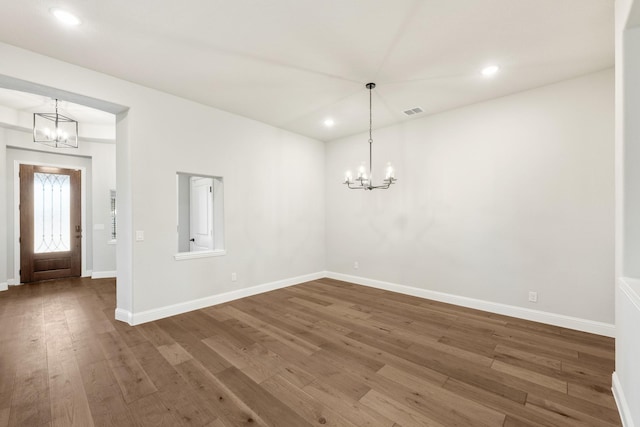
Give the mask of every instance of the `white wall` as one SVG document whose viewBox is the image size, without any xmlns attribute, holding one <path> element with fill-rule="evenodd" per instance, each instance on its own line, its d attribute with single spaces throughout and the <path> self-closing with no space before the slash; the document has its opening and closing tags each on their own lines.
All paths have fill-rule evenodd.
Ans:
<svg viewBox="0 0 640 427">
<path fill-rule="evenodd" d="M 636 141 L 640 134 L 640 121 L 637 114 L 640 110 L 640 96 L 637 92 L 640 85 L 640 80 L 636 76 L 640 71 L 640 55 L 625 55 L 624 67 L 623 71 L 625 86 L 624 111 L 623 115 L 624 127 L 624 228 L 623 268 L 625 276 L 640 278 L 640 221 L 636 218 L 640 217 L 640 169 L 637 164 L 640 157 L 640 144 Z M 626 52 L 637 52 L 640 48 L 640 28 L 626 30 L 624 40 Z"/>
<path fill-rule="evenodd" d="M 6 290 L 8 285 L 8 280 L 10 276 L 8 270 L 8 264 L 7 255 L 11 242 L 8 241 L 7 236 L 7 227 L 4 225 L 7 224 L 7 212 L 9 205 L 5 202 L 0 203 L 0 291 Z M 6 173 L 0 168 L 0 201 L 6 201 L 6 189 L 7 185 L 6 180 Z M 0 142 L 0 167 L 4 167 L 6 163 L 6 145 Z M 4 141 L 6 129 L 0 127 L 0 141 Z"/>
<path fill-rule="evenodd" d="M 631 427 L 640 425 L 640 366 L 638 362 L 638 356 L 640 352 L 640 339 L 638 335 L 638 325 L 640 325 L 640 279 L 622 278 L 618 282 L 616 300 L 616 361 L 615 372 L 613 376 L 613 390 L 621 415 L 625 427 Z"/>
<path fill-rule="evenodd" d="M 327 267 L 329 271 L 527 309 L 531 309 L 611 325 L 614 320 L 614 164 L 613 69 L 374 131 L 374 173 L 382 174 L 386 160 L 396 165 L 398 182 L 390 190 L 361 191 L 349 190 L 339 183 L 347 168 L 354 169 L 367 155 L 367 136 L 360 135 L 328 143 L 326 151 Z M 538 291 L 538 304 L 527 302 L 528 290 Z M 359 269 L 353 269 L 354 260 L 359 262 Z"/>
<path fill-rule="evenodd" d="M 141 312 L 182 301 L 186 292 L 194 299 L 324 270 L 324 255 L 323 144 L 262 124 L 177 100 L 176 111 L 154 111 L 158 115 L 173 115 L 173 121 L 184 122 L 186 129 L 157 129 L 158 135 L 150 135 L 152 140 L 160 139 L 162 133 L 175 133 L 171 138 L 180 143 L 169 141 L 153 151 L 143 145 L 133 147 L 133 158 L 141 159 L 148 167 L 134 170 L 134 230 L 145 230 L 145 241 L 134 244 L 134 306 Z M 225 235 L 226 256 L 175 262 L 172 256 L 177 252 L 175 235 L 176 223 L 175 171 L 207 176 L 220 176 L 224 177 Z M 231 283 L 231 272 L 237 272 L 239 282 Z M 147 111 L 137 111 L 134 119 Z M 152 117 L 140 117 L 147 123 Z"/>
<path fill-rule="evenodd" d="M 95 277 L 114 277 L 116 270 L 116 247 L 111 241 L 111 208 L 110 204 L 111 190 L 116 190 L 116 148 L 114 144 L 93 143 L 86 148 L 90 148 L 92 164 L 92 180 L 91 184 L 92 202 L 92 229 L 85 230 L 93 236 L 93 255 L 92 272 Z"/>
<path fill-rule="evenodd" d="M 324 270 L 324 147 L 322 143 L 257 122 L 0 43 L 0 75 L 16 78 L 127 107 L 118 114 L 116 129 L 118 212 L 118 309 L 133 315 L 253 286 L 315 273 Z M 226 256 L 182 261 L 175 261 L 176 206 L 175 171 L 224 177 Z M 145 241 L 133 242 L 134 230 L 145 231 Z M 231 272 L 237 272 L 238 282 L 231 282 Z"/>
<path fill-rule="evenodd" d="M 640 126 L 638 118 L 640 114 L 640 27 L 640 2 L 632 0 L 618 0 L 616 4 L 616 187 L 616 274 L 618 281 L 616 292 L 616 371 L 613 376 L 613 390 L 625 427 L 640 426 L 640 365 L 637 358 L 640 353 L 640 335 L 637 330 L 640 320 L 640 189 L 638 183 L 640 179 Z"/>
<path fill-rule="evenodd" d="M 183 174 L 177 175 L 178 197 L 178 246 L 177 250 L 180 252 L 190 252 L 190 180 L 189 175 Z"/>
<path fill-rule="evenodd" d="M 131 143 L 133 198 L 133 228 L 145 231 L 145 241 L 134 243 L 133 264 L 133 306 L 137 313 L 178 303 L 324 270 L 324 253 L 323 144 L 253 121 L 149 90 L 144 97 L 134 100 L 142 104 L 136 108 L 131 107 L 129 117 L 132 123 Z M 173 256 L 176 252 L 176 214 L 175 175 L 177 171 L 206 176 L 220 176 L 224 178 L 225 234 L 227 256 L 174 262 Z M 237 272 L 238 282 L 231 282 L 231 272 Z"/>
</svg>

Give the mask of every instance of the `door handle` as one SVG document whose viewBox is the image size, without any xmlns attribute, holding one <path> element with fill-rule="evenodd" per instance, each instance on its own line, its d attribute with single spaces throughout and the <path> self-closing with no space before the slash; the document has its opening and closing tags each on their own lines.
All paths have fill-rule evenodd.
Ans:
<svg viewBox="0 0 640 427">
<path fill-rule="evenodd" d="M 190 241 L 191 242 L 195 242 L 195 238 L 191 238 Z"/>
</svg>

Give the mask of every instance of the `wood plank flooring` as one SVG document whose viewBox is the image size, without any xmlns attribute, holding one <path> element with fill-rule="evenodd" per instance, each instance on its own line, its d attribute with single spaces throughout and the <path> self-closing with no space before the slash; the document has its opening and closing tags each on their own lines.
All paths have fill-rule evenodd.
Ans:
<svg viewBox="0 0 640 427">
<path fill-rule="evenodd" d="M 614 369 L 614 343 L 612 339 L 336 281 L 323 279 L 133 327 L 114 320 L 115 281 L 78 279 L 51 281 L 11 288 L 0 295 L 0 426 L 289 426 L 293 427 L 316 426 L 621 426 L 611 391 L 611 375 Z"/>
</svg>

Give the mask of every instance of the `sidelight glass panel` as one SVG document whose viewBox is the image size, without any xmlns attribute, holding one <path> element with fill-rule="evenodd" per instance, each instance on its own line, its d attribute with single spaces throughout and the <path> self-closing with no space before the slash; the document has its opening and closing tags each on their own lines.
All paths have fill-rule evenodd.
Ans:
<svg viewBox="0 0 640 427">
<path fill-rule="evenodd" d="M 116 193 L 115 189 L 110 191 L 111 223 L 111 240 L 116 240 L 117 236 L 116 229 L 117 220 L 116 219 L 117 212 L 116 207 Z"/>
<path fill-rule="evenodd" d="M 65 251 L 70 251 L 70 176 L 60 174 L 34 173 L 34 253 L 41 253 Z"/>
</svg>

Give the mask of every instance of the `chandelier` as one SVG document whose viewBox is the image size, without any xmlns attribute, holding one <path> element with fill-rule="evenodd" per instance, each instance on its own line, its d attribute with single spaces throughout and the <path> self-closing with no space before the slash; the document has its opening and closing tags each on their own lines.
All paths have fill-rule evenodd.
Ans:
<svg viewBox="0 0 640 427">
<path fill-rule="evenodd" d="M 55 103 L 55 113 L 34 113 L 33 118 L 33 138 L 34 142 L 39 143 L 56 148 L 78 148 L 78 122 L 67 116 L 58 113 L 58 101 L 56 98 Z"/>
<path fill-rule="evenodd" d="M 372 145 L 373 141 L 372 136 L 372 90 L 376 87 L 376 83 L 367 83 L 366 87 L 369 91 L 369 137 L 368 141 L 369 145 L 369 167 L 367 171 L 364 161 L 358 169 L 357 177 L 355 179 L 350 171 L 347 171 L 345 175 L 345 180 L 342 184 L 346 184 L 349 189 L 360 189 L 364 190 L 383 189 L 387 189 L 396 182 L 395 173 L 393 168 L 390 163 L 387 163 L 385 178 L 380 185 L 373 185 L 372 166 Z"/>
</svg>

